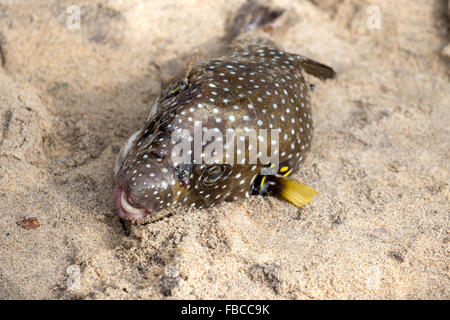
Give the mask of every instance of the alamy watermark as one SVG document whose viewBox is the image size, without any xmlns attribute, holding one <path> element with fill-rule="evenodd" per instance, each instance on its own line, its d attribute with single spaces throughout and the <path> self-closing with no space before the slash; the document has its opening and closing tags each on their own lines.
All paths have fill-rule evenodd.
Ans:
<svg viewBox="0 0 450 320">
<path fill-rule="evenodd" d="M 71 5 L 66 8 L 66 12 L 69 16 L 66 21 L 66 25 L 69 30 L 80 30 L 81 28 L 81 9 L 79 6 L 75 5 Z"/>
<path fill-rule="evenodd" d="M 375 5 L 371 5 L 367 7 L 366 12 L 369 16 L 366 21 L 366 25 L 369 30 L 381 30 L 382 19 L 381 16 L 381 10 L 379 6 Z"/>
<path fill-rule="evenodd" d="M 80 268 L 78 265 L 74 264 L 67 267 L 66 272 L 68 276 L 68 278 L 66 282 L 67 288 L 69 290 L 80 290 L 81 288 L 81 273 Z"/>
<path fill-rule="evenodd" d="M 381 282 L 382 272 L 380 266 L 376 264 L 373 264 L 368 267 L 366 271 L 366 276 L 367 274 L 366 281 L 366 285 L 369 289 L 374 290 L 379 290 L 381 287 Z"/>
<path fill-rule="evenodd" d="M 203 127 L 201 121 L 196 121 L 194 127 L 192 136 L 190 131 L 186 129 L 177 129 L 172 133 L 171 142 L 174 146 L 171 155 L 171 159 L 174 165 L 183 164 L 255 164 L 259 163 L 265 165 L 270 164 L 270 170 L 268 167 L 263 174 L 273 174 L 277 172 L 279 167 L 279 135 L 280 129 L 254 129 L 245 127 L 244 129 L 236 128 L 228 128 L 223 132 L 218 128 L 211 128 Z"/>
</svg>

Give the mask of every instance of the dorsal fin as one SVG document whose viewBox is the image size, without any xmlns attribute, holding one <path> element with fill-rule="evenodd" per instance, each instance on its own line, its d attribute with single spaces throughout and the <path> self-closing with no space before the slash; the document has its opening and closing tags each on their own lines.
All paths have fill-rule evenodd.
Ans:
<svg viewBox="0 0 450 320">
<path fill-rule="evenodd" d="M 189 84 L 189 76 L 192 70 L 199 55 L 197 48 L 192 57 L 188 61 L 183 71 L 179 74 L 173 78 L 167 81 L 163 81 L 161 84 L 161 97 L 160 102 L 166 99 L 176 95 L 187 88 Z"/>
<path fill-rule="evenodd" d="M 183 79 L 187 84 L 189 75 L 193 68 L 196 61 L 197 61 L 199 54 L 199 53 L 198 49 L 195 49 L 195 51 L 193 55 L 189 60 L 186 65 L 184 71 L 184 79 Z"/>
</svg>

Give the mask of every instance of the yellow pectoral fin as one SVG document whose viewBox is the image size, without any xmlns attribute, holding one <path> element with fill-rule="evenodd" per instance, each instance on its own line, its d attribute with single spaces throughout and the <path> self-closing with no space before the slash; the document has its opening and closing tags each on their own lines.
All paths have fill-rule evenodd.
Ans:
<svg viewBox="0 0 450 320">
<path fill-rule="evenodd" d="M 307 186 L 296 181 L 289 179 L 283 178 L 278 180 L 281 185 L 281 187 L 279 195 L 284 199 L 290 202 L 296 206 L 301 207 L 311 202 L 314 197 L 319 193 L 308 186 Z"/>
</svg>

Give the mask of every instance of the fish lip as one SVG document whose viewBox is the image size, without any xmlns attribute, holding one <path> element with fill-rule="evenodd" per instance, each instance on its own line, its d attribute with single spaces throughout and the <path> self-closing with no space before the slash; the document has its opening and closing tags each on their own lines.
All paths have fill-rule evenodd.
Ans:
<svg viewBox="0 0 450 320">
<path fill-rule="evenodd" d="M 142 209 L 142 213 L 137 214 L 126 211 L 123 207 L 122 202 L 122 196 L 125 191 L 123 189 L 120 185 L 121 184 L 117 184 L 114 193 L 114 198 L 119 217 L 125 220 L 130 220 L 132 221 L 144 218 L 146 216 L 150 213 L 147 209 L 143 208 L 140 209 Z"/>
</svg>

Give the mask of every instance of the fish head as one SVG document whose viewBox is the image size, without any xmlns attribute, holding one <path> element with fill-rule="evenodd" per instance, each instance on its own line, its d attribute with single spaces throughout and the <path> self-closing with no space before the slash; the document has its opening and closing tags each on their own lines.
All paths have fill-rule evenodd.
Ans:
<svg viewBox="0 0 450 320">
<path fill-rule="evenodd" d="M 174 203 L 174 197 L 175 187 L 180 188 L 174 167 L 170 156 L 169 143 L 164 136 L 166 133 L 159 128 L 157 136 L 151 133 L 151 125 L 147 125 L 145 128 L 132 135 L 122 149 L 117 158 L 116 163 L 115 175 L 116 175 L 115 201 L 118 211 L 120 217 L 128 220 L 136 220 L 168 207 Z"/>
<path fill-rule="evenodd" d="M 148 215 L 170 207 L 179 203 L 192 207 L 200 208 L 213 206 L 225 200 L 236 199 L 250 194 L 252 180 L 257 176 L 259 167 L 255 165 L 235 164 L 226 163 L 226 150 L 224 150 L 221 161 L 214 157 L 214 151 L 208 159 L 203 158 L 204 154 L 200 152 L 202 156 L 199 162 L 196 161 L 195 140 L 199 138 L 202 150 L 206 150 L 209 144 L 205 142 L 205 132 L 210 132 L 214 134 L 225 133 L 224 128 L 217 128 L 214 117 L 207 111 L 205 106 L 193 106 L 189 104 L 185 107 L 181 107 L 166 125 L 157 125 L 154 120 L 141 130 L 132 135 L 119 154 L 116 163 L 116 179 L 115 200 L 119 215 L 122 219 L 133 220 L 138 220 Z M 188 158 L 179 157 L 179 150 L 189 151 L 184 153 Z M 164 123 L 164 114 L 158 117 L 158 123 Z M 206 126 L 196 126 L 203 121 Z"/>
</svg>

